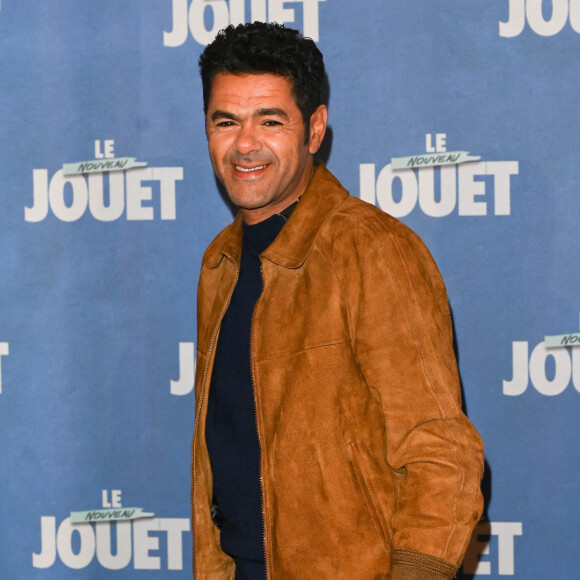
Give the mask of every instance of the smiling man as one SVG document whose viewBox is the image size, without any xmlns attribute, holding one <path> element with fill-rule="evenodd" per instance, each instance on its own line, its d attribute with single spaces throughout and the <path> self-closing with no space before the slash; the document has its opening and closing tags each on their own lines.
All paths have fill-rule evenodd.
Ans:
<svg viewBox="0 0 580 580">
<path fill-rule="evenodd" d="M 313 172 L 313 154 L 318 150 L 325 132 L 327 112 L 324 105 L 319 105 L 312 115 L 309 126 L 309 134 L 305 137 L 305 125 L 300 111 L 293 97 L 292 82 L 288 78 L 271 74 L 234 74 L 221 72 L 213 80 L 210 100 L 206 113 L 206 127 L 211 161 L 218 177 L 225 187 L 232 202 L 239 207 L 245 224 L 255 224 L 282 210 L 296 200 L 305 191 Z"/>
<path fill-rule="evenodd" d="M 255 23 L 226 28 L 205 50 L 200 59 L 209 154 L 215 173 L 239 211 L 234 221 L 218 235 L 204 254 L 198 292 L 198 351 L 192 471 L 192 511 L 195 580 L 248 579 L 440 580 L 454 577 L 482 508 L 479 486 L 483 457 L 480 437 L 462 412 L 446 290 L 430 254 L 416 235 L 394 218 L 350 195 L 321 163 L 313 161 L 326 132 L 327 110 L 322 100 L 324 69 L 322 55 L 312 41 L 281 25 Z"/>
</svg>

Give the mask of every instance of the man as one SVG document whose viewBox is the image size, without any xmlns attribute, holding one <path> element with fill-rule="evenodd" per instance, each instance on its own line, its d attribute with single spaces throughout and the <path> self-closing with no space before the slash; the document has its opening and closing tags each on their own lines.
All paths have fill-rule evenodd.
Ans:
<svg viewBox="0 0 580 580">
<path fill-rule="evenodd" d="M 257 23 L 226 28 L 206 49 L 200 59 L 209 154 L 216 174 L 239 211 L 233 223 L 219 234 L 204 254 L 198 294 L 198 349 L 193 467 L 192 516 L 194 539 L 194 577 L 198 579 L 446 579 L 454 577 L 481 511 L 482 446 L 478 435 L 462 412 L 447 300 L 443 282 L 425 246 L 407 227 L 388 215 L 350 195 L 322 164 L 313 160 L 326 132 L 327 111 L 321 96 L 324 77 L 323 58 L 313 42 L 280 25 Z"/>
</svg>

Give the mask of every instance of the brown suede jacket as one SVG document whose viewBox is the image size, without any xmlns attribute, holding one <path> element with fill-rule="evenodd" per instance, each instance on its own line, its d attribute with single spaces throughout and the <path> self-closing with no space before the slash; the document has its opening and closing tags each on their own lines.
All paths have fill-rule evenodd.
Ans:
<svg viewBox="0 0 580 580">
<path fill-rule="evenodd" d="M 420 239 L 399 221 L 349 194 L 320 163 L 307 189 L 274 243 L 261 256 L 264 287 L 253 314 L 251 359 L 261 457 L 265 554 L 269 579 L 299 579 L 390 580 L 448 579 L 454 576 L 482 510 L 480 487 L 484 451 L 479 435 L 462 412 L 457 368 L 452 345 L 451 323 L 445 287 L 433 259 Z M 241 249 L 241 220 L 240 216 L 216 237 L 204 255 L 198 295 L 198 357 L 195 389 L 196 407 L 192 470 L 192 517 L 194 541 L 194 576 L 196 580 L 222 580 L 234 578 L 234 562 L 220 549 L 219 532 L 211 520 L 212 474 L 205 439 L 205 421 L 212 364 L 219 328 L 237 279 Z"/>
</svg>

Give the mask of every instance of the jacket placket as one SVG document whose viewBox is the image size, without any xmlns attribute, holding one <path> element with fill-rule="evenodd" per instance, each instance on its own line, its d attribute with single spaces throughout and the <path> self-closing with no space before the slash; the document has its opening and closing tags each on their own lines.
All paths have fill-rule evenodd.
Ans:
<svg viewBox="0 0 580 580">
<path fill-rule="evenodd" d="M 192 442 L 192 460 L 191 475 L 193 482 L 196 466 L 196 453 L 197 441 L 199 430 L 199 420 L 203 406 L 205 396 L 208 373 L 213 356 L 222 321 L 229 307 L 239 276 L 239 267 L 234 260 L 230 260 L 233 264 L 235 268 L 235 276 L 227 298 L 216 322 L 208 349 L 200 390 L 199 401 L 196 401 L 197 405 L 194 423 L 194 432 Z M 192 541 L 193 567 L 194 577 L 196 577 L 195 542 L 195 503 L 193 495 L 192 497 Z"/>
<path fill-rule="evenodd" d="M 270 572 L 270 561 L 268 547 L 268 529 L 266 521 L 266 515 L 265 494 L 264 489 L 265 481 L 264 474 L 265 470 L 264 466 L 265 460 L 263 436 L 263 431 L 261 424 L 259 406 L 260 404 L 256 382 L 255 359 L 254 345 L 255 345 L 256 312 L 259 306 L 261 296 L 264 290 L 265 280 L 263 270 L 263 264 L 261 264 L 260 269 L 262 284 L 262 292 L 255 305 L 252 315 L 250 329 L 250 363 L 252 387 L 254 399 L 255 419 L 259 445 L 259 456 L 260 471 L 259 475 L 263 528 L 263 547 L 265 560 L 266 576 L 267 580 L 271 577 Z M 260 255 L 260 262 L 262 260 Z"/>
</svg>

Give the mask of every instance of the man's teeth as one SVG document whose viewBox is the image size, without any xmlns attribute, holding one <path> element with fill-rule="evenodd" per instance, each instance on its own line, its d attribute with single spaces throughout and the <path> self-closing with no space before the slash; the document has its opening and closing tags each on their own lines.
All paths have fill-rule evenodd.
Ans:
<svg viewBox="0 0 580 580">
<path fill-rule="evenodd" d="M 266 167 L 266 165 L 259 166 L 251 168 L 246 168 L 239 166 L 236 165 L 236 170 L 243 172 L 249 172 L 258 170 L 262 169 Z"/>
</svg>

